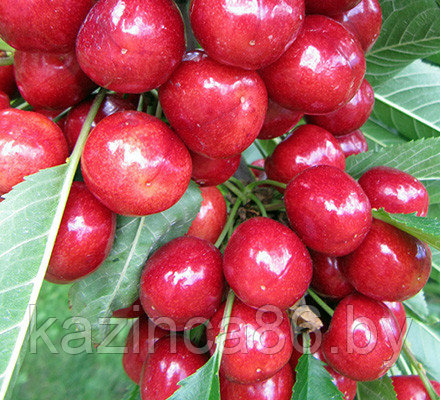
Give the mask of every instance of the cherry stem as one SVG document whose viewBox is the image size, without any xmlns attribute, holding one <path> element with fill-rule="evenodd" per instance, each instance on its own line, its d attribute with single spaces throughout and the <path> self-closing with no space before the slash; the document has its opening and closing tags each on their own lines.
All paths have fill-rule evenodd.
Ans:
<svg viewBox="0 0 440 400">
<path fill-rule="evenodd" d="M 6 66 L 13 65 L 14 63 L 14 55 L 12 55 L 5 57 L 1 57 L 0 60 L 0 66 Z"/>
<path fill-rule="evenodd" d="M 309 288 L 308 291 L 308 293 L 319 305 L 320 306 L 331 316 L 333 316 L 334 312 L 334 310 L 325 303 L 325 301 L 320 298 L 318 294 L 316 294 L 313 290 Z"/>
<path fill-rule="evenodd" d="M 265 158 L 267 157 L 266 153 L 259 143 L 258 140 L 255 140 L 254 143 L 255 146 L 258 150 L 264 159 Z"/>
<path fill-rule="evenodd" d="M 233 226 L 234 220 L 239 208 L 241 204 L 242 203 L 240 198 L 237 198 L 237 199 L 231 211 L 227 221 L 220 235 L 215 244 L 216 247 L 220 247 L 220 246 L 225 238 L 231 226 Z"/>
<path fill-rule="evenodd" d="M 257 166 L 249 164 L 247 166 L 252 169 L 258 170 L 261 171 L 265 171 L 264 167 Z"/>
<path fill-rule="evenodd" d="M 259 181 L 253 182 L 247 185 L 245 188 L 247 191 L 251 191 L 256 187 L 262 185 L 269 185 L 277 187 L 284 189 L 286 189 L 287 185 L 283 183 L 277 181 L 271 180 L 261 180 L 263 181 Z"/>
<path fill-rule="evenodd" d="M 311 354 L 310 347 L 310 337 L 307 331 L 302 333 L 303 343 L 303 354 Z"/>
<path fill-rule="evenodd" d="M 16 109 L 23 110 L 29 108 L 29 109 L 31 108 L 30 104 L 25 101 L 24 102 L 16 106 L 11 105 L 13 106 L 12 107 Z"/>
<path fill-rule="evenodd" d="M 229 190 L 235 194 L 236 196 L 240 198 L 243 203 L 247 202 L 248 198 L 254 202 L 257 206 L 259 209 L 262 216 L 267 217 L 267 213 L 264 205 L 258 197 L 256 196 L 251 192 L 244 193 L 233 184 L 228 181 L 223 184 L 228 190 Z M 234 181 L 236 181 L 240 184 L 243 189 L 245 189 L 244 185 L 238 180 L 239 179 L 234 178 Z"/>
<path fill-rule="evenodd" d="M 235 296 L 234 292 L 230 288 L 227 298 L 220 329 L 219 333 L 216 338 L 217 346 L 216 350 L 219 355 L 219 364 L 220 364 L 225 344 L 231 313 Z"/>
<path fill-rule="evenodd" d="M 230 192 L 234 193 L 238 198 L 240 198 L 243 203 L 245 203 L 247 202 L 247 198 L 244 193 L 233 184 L 231 182 L 227 181 L 223 183 L 223 186 L 227 188 Z"/>
<path fill-rule="evenodd" d="M 155 117 L 159 119 L 161 119 L 162 115 L 162 108 L 160 103 L 159 100 L 158 100 L 156 108 Z"/>
<path fill-rule="evenodd" d="M 137 111 L 142 112 L 143 112 L 144 106 L 144 94 L 142 94 L 144 93 L 140 94 L 137 107 Z"/>
<path fill-rule="evenodd" d="M 0 41 L 0 51 L 8 52 L 13 53 L 15 52 L 15 49 L 9 45 L 4 41 L 1 38 Z"/>
<path fill-rule="evenodd" d="M 64 116 L 68 114 L 71 109 L 71 107 L 67 108 L 67 109 L 63 111 L 54 118 L 53 117 L 53 122 L 58 123 Z"/>
</svg>

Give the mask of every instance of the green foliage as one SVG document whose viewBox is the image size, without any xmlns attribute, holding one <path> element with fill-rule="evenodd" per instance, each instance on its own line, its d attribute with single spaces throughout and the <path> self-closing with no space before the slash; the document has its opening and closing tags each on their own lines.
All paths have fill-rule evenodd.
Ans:
<svg viewBox="0 0 440 400">
<path fill-rule="evenodd" d="M 391 380 L 387 375 L 377 380 L 368 382 L 358 382 L 357 400 L 397 400 L 396 394 Z"/>
</svg>

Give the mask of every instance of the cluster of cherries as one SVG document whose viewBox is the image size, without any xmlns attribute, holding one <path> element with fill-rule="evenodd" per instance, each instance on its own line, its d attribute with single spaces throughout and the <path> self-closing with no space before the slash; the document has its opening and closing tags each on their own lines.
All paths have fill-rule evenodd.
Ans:
<svg viewBox="0 0 440 400">
<path fill-rule="evenodd" d="M 311 288 L 331 302 L 338 302 L 328 328 L 313 335 L 313 356 L 323 361 L 346 400 L 354 399 L 357 382 L 373 380 L 385 375 L 399 356 L 406 327 L 406 314 L 401 302 L 417 294 L 425 285 L 431 270 L 431 253 L 426 244 L 388 224 L 372 218 L 372 206 L 393 213 L 414 213 L 425 217 L 429 204 L 427 191 L 417 179 L 401 171 L 386 167 L 371 168 L 357 182 L 344 172 L 346 157 L 369 149 L 360 128 L 372 112 L 375 94 L 365 78 L 365 53 L 374 45 L 381 28 L 381 11 L 378 0 L 191 0 L 190 25 L 203 50 L 186 52 L 185 27 L 177 6 L 170 0 L 23 0 L 18 8 L 15 0 L 0 1 L 0 36 L 15 49 L 13 66 L 0 66 L 0 195 L 5 195 L 26 176 L 63 163 L 75 146 L 93 101 L 87 98 L 99 85 L 110 90 L 99 109 L 82 153 L 81 169 L 84 182 L 74 181 L 45 278 L 54 283 L 69 283 L 89 275 L 103 263 L 113 245 L 117 215 L 144 216 L 168 210 L 182 197 L 192 179 L 200 185 L 203 203 L 187 234 L 164 245 L 147 260 L 141 278 L 139 299 L 132 307 L 114 312 L 115 317 L 137 318 L 128 336 L 122 365 L 130 378 L 141 385 L 142 399 L 163 400 L 175 393 L 179 382 L 207 363 L 207 349 L 213 354 L 225 310 L 224 297 L 228 286 L 237 296 L 232 308 L 220 369 L 221 395 L 224 399 L 290 399 L 302 346 L 292 332 L 289 314 Z M 306 122 L 280 141 L 272 155 L 257 162 L 270 180 L 279 182 L 290 227 L 268 217 L 254 217 L 238 225 L 222 253 L 215 245 L 227 221 L 227 204 L 217 186 L 227 181 L 237 170 L 242 152 L 257 139 L 276 139 L 291 131 L 304 116 Z M 417 377 L 395 377 L 393 381 L 399 400 L 427 392 Z M 136 110 L 139 94 L 148 92 L 162 108 L 169 124 L 157 117 Z M 206 323 L 205 349 L 190 344 L 186 335 L 170 334 L 189 330 Z M 10 108 L 9 96 L 14 97 L 17 89 L 34 111 Z M 65 118 L 55 118 L 71 106 Z"/>
</svg>

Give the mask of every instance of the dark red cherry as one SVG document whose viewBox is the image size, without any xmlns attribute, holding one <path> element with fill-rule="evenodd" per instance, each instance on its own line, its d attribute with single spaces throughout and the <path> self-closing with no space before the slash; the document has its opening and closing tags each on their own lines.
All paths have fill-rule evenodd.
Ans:
<svg viewBox="0 0 440 400">
<path fill-rule="evenodd" d="M 0 110 L 0 194 L 4 194 L 8 192 L 17 184 L 22 181 L 25 176 L 33 174 L 40 170 L 58 165 L 63 164 L 68 156 L 68 150 L 66 141 L 60 128 L 46 117 L 38 113 L 13 109 Z"/>
<path fill-rule="evenodd" d="M 73 105 L 84 99 L 96 86 L 81 70 L 78 63 L 74 52 L 65 54 L 56 54 L 36 52 L 27 52 L 17 51 L 15 54 L 15 76 L 18 88 L 24 99 L 31 105 L 36 108 L 43 108 L 64 109 Z"/>
<path fill-rule="evenodd" d="M 424 385 L 419 376 L 395 376 L 391 377 L 396 394 L 398 400 L 430 400 L 431 398 L 428 393 Z M 437 394 L 440 395 L 440 383 L 435 381 L 431 381 L 432 386 Z"/>
<path fill-rule="evenodd" d="M 295 129 L 291 135 L 277 146 L 271 156 L 266 159 L 265 168 L 268 178 L 279 182 L 288 183 L 301 172 L 312 166 L 319 165 L 330 165 L 344 171 L 345 167 L 345 157 L 336 139 L 326 130 L 315 125 L 306 124 L 308 125 L 302 125 Z"/>
<path fill-rule="evenodd" d="M 393 365 L 399 356 L 402 345 L 402 339 L 399 335 L 400 327 L 391 310 L 385 304 L 359 294 L 352 294 L 343 299 L 336 308 L 328 330 L 323 338 L 322 349 L 324 356 L 329 365 L 339 373 L 353 380 L 360 381 L 369 381 L 377 379 L 385 374 Z"/>
<path fill-rule="evenodd" d="M 14 65 L 8 65 L 6 66 L 0 66 L 0 91 L 4 92 L 9 96 L 13 96 L 16 94 L 17 90 L 14 73 Z M 6 56 L 5 52 L 0 51 L 0 57 Z"/>
<path fill-rule="evenodd" d="M 358 154 L 368 151 L 368 144 L 365 137 L 360 129 L 342 136 L 336 136 L 336 140 L 337 140 L 345 156 L 347 157 L 351 155 Z"/>
<path fill-rule="evenodd" d="M 0 92 L 0 109 L 3 109 L 10 108 L 10 101 L 9 96 L 5 93 L 1 91 Z"/>
<path fill-rule="evenodd" d="M 387 302 L 385 301 L 384 303 L 393 313 L 397 321 L 402 332 L 402 337 L 404 337 L 407 327 L 407 322 L 406 317 L 407 319 L 405 308 L 402 302 Z"/>
<path fill-rule="evenodd" d="M 214 159 L 210 158 L 191 152 L 190 151 L 192 162 L 192 179 L 200 185 L 203 186 L 216 186 L 221 184 L 228 180 L 237 170 L 240 163 L 241 154 L 230 158 Z"/>
<path fill-rule="evenodd" d="M 336 13 L 352 9 L 354 7 L 358 4 L 360 0 L 305 0 L 306 10 L 307 14 L 313 14 L 332 15 Z"/>
<path fill-rule="evenodd" d="M 356 38 L 340 24 L 329 18 L 319 15 L 306 16 L 303 28 L 297 39 L 278 61 L 259 71 L 265 83 L 270 97 L 283 107 L 308 114 L 323 114 L 333 112 L 350 101 L 356 93 L 360 86 L 364 77 L 366 64 L 364 54 Z"/>
<path fill-rule="evenodd" d="M 294 229 L 307 246 L 316 251 L 326 254 L 336 256 L 346 255 L 356 249 L 365 237 L 370 229 L 372 217 L 370 204 L 367 197 L 357 182 L 347 174 L 336 167 L 323 165 L 306 169 L 289 183 L 286 190 L 284 199 L 289 220 Z"/>
<path fill-rule="evenodd" d="M 312 276 L 312 264 L 310 256 L 305 246 L 294 232 L 279 222 L 266 217 L 256 217 L 248 220 L 238 226 L 229 241 L 224 253 L 224 262 L 223 266 L 226 279 L 230 286 L 236 294 L 246 305 L 257 308 L 267 306 L 272 306 L 282 309 L 290 308 L 302 297 L 309 287 Z"/>
<path fill-rule="evenodd" d="M 336 136 L 348 134 L 353 131 L 360 128 L 368 119 L 373 109 L 374 103 L 374 92 L 370 84 L 364 79 L 359 89 L 352 99 L 347 104 L 335 111 L 324 115 L 313 115 L 307 116 L 307 121 L 313 124 L 320 126 Z"/>
<path fill-rule="evenodd" d="M 267 93 L 263 82 L 257 73 L 223 65 L 215 61 L 202 52 L 196 51 L 186 55 L 182 63 L 173 74 L 168 82 L 159 89 L 159 98 L 168 121 L 190 150 L 210 158 L 229 158 L 239 154 L 252 144 L 262 127 L 267 108 Z"/>
<path fill-rule="evenodd" d="M 83 71 L 95 82 L 99 85 L 118 92 L 127 93 L 142 93 L 158 87 L 166 81 L 180 62 L 185 50 L 185 39 L 183 22 L 179 11 L 173 0 L 131 0 L 127 1 L 115 0 L 107 0 L 98 2 L 89 13 L 78 34 L 76 45 L 77 57 Z"/>
<path fill-rule="evenodd" d="M 265 180 L 267 179 L 267 175 L 265 171 L 253 168 L 251 167 L 254 166 L 264 168 L 265 163 L 265 159 L 259 159 L 252 162 L 251 165 L 250 169 L 254 176 L 255 176 L 256 180 Z M 267 185 L 262 185 L 265 186 Z"/>
<path fill-rule="evenodd" d="M 233 305 L 228 331 L 226 337 L 225 346 L 221 363 L 220 372 L 226 378 L 237 383 L 250 384 L 270 378 L 288 363 L 293 349 L 291 327 L 286 312 L 275 308 L 271 311 L 257 310 L 248 306 L 236 299 Z M 211 325 L 207 330 L 208 343 L 213 344 L 219 332 L 225 306 L 225 302 L 211 320 Z M 215 351 L 215 346 L 211 347 L 211 352 Z"/>
<path fill-rule="evenodd" d="M 117 318 L 125 318 L 129 319 L 134 318 L 138 318 L 144 315 L 145 315 L 145 313 L 141 305 L 139 298 L 138 298 L 133 304 L 128 307 L 117 310 L 113 312 L 112 317 Z"/>
<path fill-rule="evenodd" d="M 412 176 L 400 170 L 390 167 L 380 166 L 372 168 L 363 174 L 359 181 L 359 183 L 367 195 L 373 208 L 383 208 L 390 213 L 401 213 L 405 214 L 412 213 L 417 213 L 418 216 L 426 216 L 429 208 L 429 196 L 427 190 L 421 182 Z"/>
<path fill-rule="evenodd" d="M 87 140 L 82 157 L 82 172 L 86 183 L 91 192 L 109 208 L 119 214 L 136 216 L 154 214 L 168 209 L 180 199 L 188 187 L 191 173 L 191 159 L 187 150 L 181 141 L 165 123 L 150 115 L 135 111 L 125 111 L 116 113 L 105 118 L 94 128 Z"/>
</svg>

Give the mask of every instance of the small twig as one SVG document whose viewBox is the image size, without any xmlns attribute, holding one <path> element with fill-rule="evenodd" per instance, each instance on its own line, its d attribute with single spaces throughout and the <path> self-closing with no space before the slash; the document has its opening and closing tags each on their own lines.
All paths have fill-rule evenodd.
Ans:
<svg viewBox="0 0 440 400">
<path fill-rule="evenodd" d="M 313 290 L 309 288 L 308 290 L 308 294 L 327 312 L 330 316 L 333 316 L 334 312 L 334 310 L 327 305 Z"/>
</svg>

